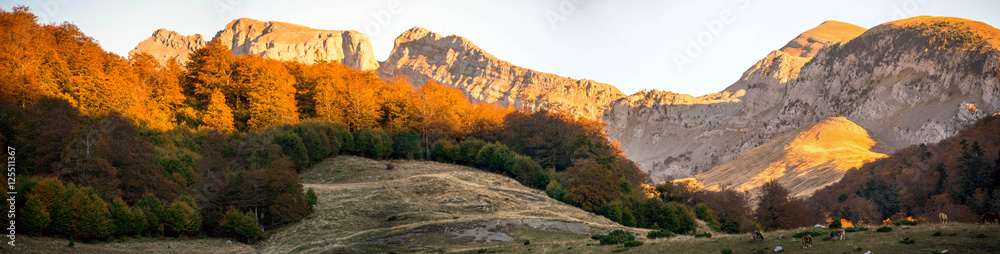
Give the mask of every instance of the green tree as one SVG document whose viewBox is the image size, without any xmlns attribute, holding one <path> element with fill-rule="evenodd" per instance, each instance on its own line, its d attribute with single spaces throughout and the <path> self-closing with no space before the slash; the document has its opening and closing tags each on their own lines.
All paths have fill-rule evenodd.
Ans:
<svg viewBox="0 0 1000 254">
<path fill-rule="evenodd" d="M 318 198 L 313 188 L 308 188 L 307 193 L 306 191 L 305 198 L 306 204 L 307 204 L 310 211 L 312 211 L 314 206 L 318 204 Z"/>
<path fill-rule="evenodd" d="M 201 219 L 197 211 L 186 202 L 178 200 L 170 204 L 164 213 L 164 233 L 171 236 L 186 236 L 195 234 L 201 229 Z"/>
<path fill-rule="evenodd" d="M 146 231 L 145 233 L 151 235 L 158 235 L 162 234 L 162 227 L 165 211 L 163 203 L 155 196 L 151 194 L 145 194 L 140 199 L 138 203 L 136 203 L 136 207 L 141 209 L 145 217 L 146 223 L 145 227 Z"/>
<path fill-rule="evenodd" d="M 38 197 L 33 194 L 28 194 L 26 197 L 26 201 L 25 205 L 21 210 L 22 220 L 24 224 L 25 233 L 31 236 L 40 236 L 48 226 L 50 222 L 50 215 Z"/>
<path fill-rule="evenodd" d="M 717 226 L 718 222 L 716 220 L 714 215 L 711 210 L 707 205 L 703 203 L 699 203 L 699 204 L 695 206 L 695 214 L 696 218 L 701 220 L 705 222 L 710 225 Z"/>
<path fill-rule="evenodd" d="M 113 222 L 114 233 L 112 235 L 117 237 L 122 236 L 135 235 L 135 227 L 133 223 L 133 216 L 131 210 L 125 202 L 120 198 L 116 198 L 108 209 Z"/>
<path fill-rule="evenodd" d="M 445 140 L 440 140 L 435 142 L 432 147 L 430 153 L 430 159 L 435 161 L 442 162 L 452 162 L 452 156 L 451 156 L 454 145 L 449 141 Z"/>
<path fill-rule="evenodd" d="M 306 147 L 301 138 L 293 132 L 280 128 L 274 128 L 271 132 L 274 138 L 273 141 L 276 144 L 281 146 L 282 153 L 288 156 L 295 165 L 296 170 L 300 171 L 306 168 L 310 165 L 310 159 Z"/>
<path fill-rule="evenodd" d="M 492 143 L 482 147 L 479 151 L 476 156 L 475 164 L 491 172 L 512 175 L 513 177 L 515 154 L 509 150 L 506 146 L 498 143 Z"/>
<path fill-rule="evenodd" d="M 77 238 L 86 241 L 93 241 L 104 240 L 111 236 L 114 231 L 113 221 L 112 220 L 106 204 L 96 193 L 88 190 L 89 194 L 83 194 L 82 196 L 74 195 L 73 199 L 81 199 L 80 205 L 74 214 L 74 218 L 77 222 Z"/>
<path fill-rule="evenodd" d="M 231 206 L 226 212 L 220 222 L 220 225 L 222 233 L 245 243 L 252 244 L 264 234 L 256 219 L 252 213 L 241 213 Z"/>
<path fill-rule="evenodd" d="M 422 153 L 421 151 L 420 136 L 415 132 L 408 130 L 397 133 L 393 139 L 393 157 L 399 159 L 409 159 L 420 158 Z"/>
</svg>

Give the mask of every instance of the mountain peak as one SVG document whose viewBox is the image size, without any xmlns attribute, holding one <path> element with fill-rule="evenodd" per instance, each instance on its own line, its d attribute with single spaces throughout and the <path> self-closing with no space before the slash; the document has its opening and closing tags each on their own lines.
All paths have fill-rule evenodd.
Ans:
<svg viewBox="0 0 1000 254">
<path fill-rule="evenodd" d="M 828 20 L 813 28 L 804 32 L 789 42 L 779 50 L 794 56 L 810 58 L 816 55 L 819 50 L 824 47 L 841 42 L 849 41 L 865 32 L 867 29 L 852 24 L 838 21 Z"/>
<path fill-rule="evenodd" d="M 887 33 L 912 34 L 921 39 L 919 43 L 925 43 L 931 48 L 940 49 L 956 47 L 963 48 L 986 47 L 995 50 L 1000 49 L 1000 30 L 988 24 L 977 21 L 952 17 L 926 16 L 919 16 L 883 23 L 871 29 L 860 37 L 879 36 Z"/>
</svg>

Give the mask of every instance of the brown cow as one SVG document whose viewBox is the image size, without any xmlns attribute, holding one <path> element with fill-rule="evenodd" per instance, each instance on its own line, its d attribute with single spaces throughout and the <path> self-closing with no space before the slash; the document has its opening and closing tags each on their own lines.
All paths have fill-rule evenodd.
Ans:
<svg viewBox="0 0 1000 254">
<path fill-rule="evenodd" d="M 803 238 L 802 236 L 802 248 L 805 249 L 810 248 L 812 247 L 813 239 L 811 236 L 807 235 L 806 234 Z"/>
<path fill-rule="evenodd" d="M 946 224 L 947 224 L 948 216 L 944 213 L 939 213 L 939 219 L 941 223 Z"/>
<path fill-rule="evenodd" d="M 764 239 L 764 238 L 761 232 L 757 230 L 756 230 L 751 233 L 753 239 L 752 240 L 752 241 L 757 242 L 758 240 L 763 241 Z"/>
<path fill-rule="evenodd" d="M 844 229 L 835 229 L 830 232 L 830 238 L 831 240 L 839 237 L 839 240 L 844 240 L 844 238 L 846 234 Z"/>
<path fill-rule="evenodd" d="M 1000 222 L 1000 213 L 987 213 L 982 216 L 981 221 L 982 224 L 995 224 L 999 222 Z"/>
</svg>

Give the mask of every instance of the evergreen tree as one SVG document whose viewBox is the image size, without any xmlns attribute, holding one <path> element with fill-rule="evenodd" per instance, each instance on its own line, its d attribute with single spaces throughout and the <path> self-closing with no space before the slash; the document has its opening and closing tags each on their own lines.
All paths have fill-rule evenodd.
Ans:
<svg viewBox="0 0 1000 254">
<path fill-rule="evenodd" d="M 312 211 L 314 207 L 314 206 L 318 204 L 318 198 L 313 188 L 308 188 L 308 189 L 305 195 L 305 199 L 306 203 L 308 206 L 310 211 Z"/>
</svg>

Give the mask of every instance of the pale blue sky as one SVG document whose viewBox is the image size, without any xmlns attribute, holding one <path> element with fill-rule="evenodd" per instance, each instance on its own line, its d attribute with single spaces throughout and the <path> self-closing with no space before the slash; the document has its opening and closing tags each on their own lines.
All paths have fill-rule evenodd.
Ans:
<svg viewBox="0 0 1000 254">
<path fill-rule="evenodd" d="M 515 1 L 414 1 L 394 0 L 317 2 L 238 0 L 193 1 L 55 0 L 21 1 L 1 0 L 0 7 L 7 10 L 16 5 L 27 5 L 45 22 L 70 21 L 99 42 L 104 49 L 123 55 L 158 28 L 166 28 L 186 35 L 197 33 L 209 38 L 234 18 L 246 17 L 266 21 L 282 21 L 322 29 L 340 30 L 351 29 L 366 33 L 372 40 L 376 56 L 381 61 L 386 59 L 396 36 L 415 25 L 446 35 L 455 34 L 466 37 L 493 55 L 517 65 L 572 78 L 586 78 L 612 84 L 628 94 L 644 89 L 656 89 L 699 95 L 719 91 L 737 80 L 747 68 L 800 33 L 828 20 L 838 20 L 868 28 L 895 19 L 921 15 L 950 16 L 978 20 L 994 26 L 1000 24 L 1000 1 L 889 0 L 885 1 L 772 1 L 756 0 L 688 1 L 527 0 Z"/>
</svg>

